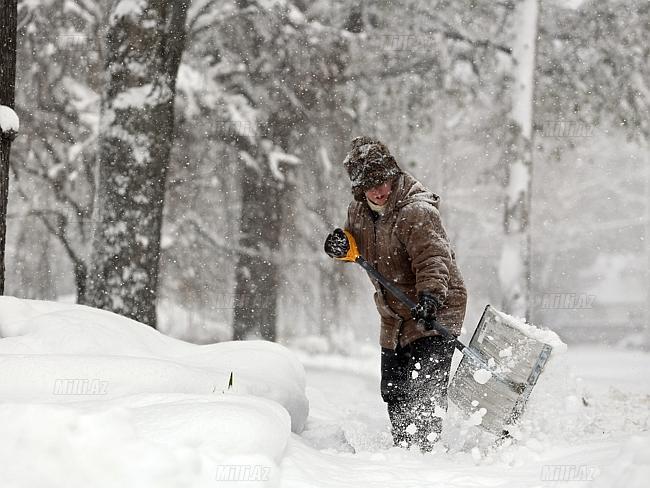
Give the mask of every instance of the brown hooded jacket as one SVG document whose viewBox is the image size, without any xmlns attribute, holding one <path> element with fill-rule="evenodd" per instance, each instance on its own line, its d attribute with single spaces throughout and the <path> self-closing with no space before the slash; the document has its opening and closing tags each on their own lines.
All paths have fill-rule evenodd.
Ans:
<svg viewBox="0 0 650 488">
<path fill-rule="evenodd" d="M 462 276 L 455 261 L 455 256 L 443 227 L 438 209 L 439 197 L 428 190 L 410 175 L 402 172 L 394 178 L 391 191 L 382 216 L 372 212 L 365 201 L 352 201 L 348 209 L 347 230 L 351 232 L 357 243 L 360 254 L 388 279 L 392 281 L 416 303 L 420 292 L 430 292 L 442 304 L 436 319 L 456 335 L 460 334 L 465 312 L 467 295 Z M 384 348 L 395 349 L 398 344 L 403 346 L 421 337 L 437 333 L 423 330 L 412 317 L 409 309 L 373 280 L 376 290 L 374 298 L 381 320 L 380 344 Z"/>
</svg>

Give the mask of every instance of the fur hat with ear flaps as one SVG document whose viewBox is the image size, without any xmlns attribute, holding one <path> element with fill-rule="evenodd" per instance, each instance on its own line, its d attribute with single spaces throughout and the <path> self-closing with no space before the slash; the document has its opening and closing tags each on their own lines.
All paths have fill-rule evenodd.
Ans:
<svg viewBox="0 0 650 488">
<path fill-rule="evenodd" d="M 351 145 L 351 149 L 343 162 L 352 183 L 352 193 L 356 201 L 365 201 L 365 191 L 382 184 L 402 172 L 396 161 L 384 144 L 378 140 L 374 140 L 364 136 L 353 139 Z"/>
</svg>

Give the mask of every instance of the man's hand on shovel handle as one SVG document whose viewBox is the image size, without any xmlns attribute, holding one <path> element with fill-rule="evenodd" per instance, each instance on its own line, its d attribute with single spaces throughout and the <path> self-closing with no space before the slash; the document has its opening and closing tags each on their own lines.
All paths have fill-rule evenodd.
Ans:
<svg viewBox="0 0 650 488">
<path fill-rule="evenodd" d="M 429 324 L 436 320 L 437 312 L 440 306 L 439 301 L 431 294 L 423 291 L 420 295 L 418 304 L 411 310 L 412 317 L 423 325 L 426 330 L 433 330 L 433 327 Z"/>
<path fill-rule="evenodd" d="M 347 237 L 342 229 L 338 228 L 327 236 L 324 246 L 325 251 L 331 258 L 342 258 L 346 256 L 350 247 Z"/>
</svg>

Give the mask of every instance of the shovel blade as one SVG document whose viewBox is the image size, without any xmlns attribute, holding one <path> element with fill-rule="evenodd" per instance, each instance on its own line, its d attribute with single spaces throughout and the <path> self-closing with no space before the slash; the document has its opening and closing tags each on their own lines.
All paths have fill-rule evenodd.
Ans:
<svg viewBox="0 0 650 488">
<path fill-rule="evenodd" d="M 527 335 L 493 307 L 487 305 L 468 347 L 451 381 L 449 388 L 449 399 L 475 424 L 487 431 L 499 436 L 507 434 L 508 429 L 522 414 L 529 395 L 545 365 L 552 350 L 551 346 Z"/>
</svg>

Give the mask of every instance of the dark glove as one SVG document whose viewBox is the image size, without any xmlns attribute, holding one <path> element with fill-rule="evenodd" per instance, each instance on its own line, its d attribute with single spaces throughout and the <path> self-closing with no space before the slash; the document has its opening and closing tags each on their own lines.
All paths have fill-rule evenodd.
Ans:
<svg viewBox="0 0 650 488">
<path fill-rule="evenodd" d="M 418 304 L 410 310 L 412 315 L 415 320 L 424 324 L 426 330 L 432 330 L 433 328 L 428 324 L 436 320 L 437 312 L 440 307 L 439 301 L 430 293 L 426 292 L 422 292 L 420 295 Z"/>
<path fill-rule="evenodd" d="M 350 247 L 348 239 L 343 230 L 344 229 L 337 228 L 326 237 L 324 248 L 325 252 L 332 258 L 341 258 L 346 256 Z"/>
</svg>

